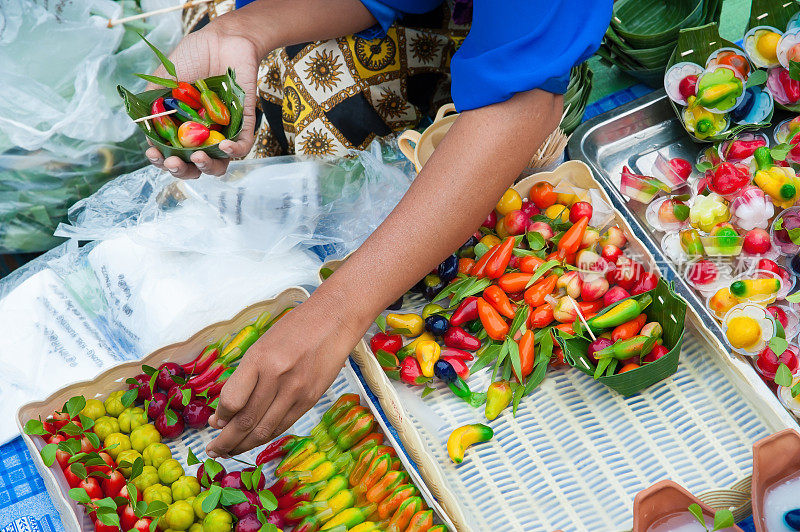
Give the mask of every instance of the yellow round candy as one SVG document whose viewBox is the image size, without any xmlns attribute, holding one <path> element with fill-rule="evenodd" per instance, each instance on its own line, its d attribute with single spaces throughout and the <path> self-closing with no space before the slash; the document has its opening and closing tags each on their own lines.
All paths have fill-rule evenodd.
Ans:
<svg viewBox="0 0 800 532">
<path fill-rule="evenodd" d="M 781 37 L 778 33 L 771 32 L 766 32 L 756 41 L 756 49 L 763 57 L 769 61 L 777 61 L 777 46 Z"/>
<path fill-rule="evenodd" d="M 500 218 L 497 222 L 495 228 L 496 232 L 500 239 L 506 239 L 509 235 L 508 231 L 504 223 L 504 218 Z"/>
<path fill-rule="evenodd" d="M 492 235 L 486 235 L 481 238 L 480 242 L 490 248 L 501 243 L 501 239 L 496 236 Z"/>
<path fill-rule="evenodd" d="M 544 210 L 544 215 L 551 219 L 555 219 L 560 216 L 563 221 L 568 221 L 569 217 L 569 209 L 564 205 L 559 204 L 555 204 Z"/>
<path fill-rule="evenodd" d="M 741 349 L 747 349 L 756 346 L 761 340 L 762 331 L 758 321 L 751 317 L 747 316 L 738 316 L 733 318 L 728 321 L 726 335 L 728 340 L 734 348 Z"/>
<path fill-rule="evenodd" d="M 495 209 L 500 215 L 505 216 L 511 211 L 518 210 L 522 207 L 522 199 L 519 193 L 513 189 L 508 189 L 503 195 L 498 202 Z"/>
</svg>

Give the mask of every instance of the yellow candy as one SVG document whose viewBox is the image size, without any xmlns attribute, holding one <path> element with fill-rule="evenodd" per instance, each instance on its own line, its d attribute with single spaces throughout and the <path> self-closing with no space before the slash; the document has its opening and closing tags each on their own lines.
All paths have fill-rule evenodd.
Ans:
<svg viewBox="0 0 800 532">
<path fill-rule="evenodd" d="M 754 318 L 747 316 L 738 316 L 731 319 L 728 323 L 726 334 L 728 340 L 734 348 L 741 349 L 750 350 L 758 345 L 761 341 L 761 337 L 762 331 L 760 326 Z"/>
<path fill-rule="evenodd" d="M 454 430 L 450 435 L 447 442 L 447 448 L 449 456 L 454 463 L 459 464 L 463 461 L 464 455 L 467 448 L 474 444 L 489 441 L 493 436 L 493 432 L 492 428 L 483 424 L 477 423 L 459 427 Z"/>
<path fill-rule="evenodd" d="M 563 221 L 568 221 L 569 217 L 569 209 L 564 205 L 559 204 L 555 204 L 544 210 L 544 215 L 551 219 L 555 219 L 560 216 Z"/>
<path fill-rule="evenodd" d="M 727 287 L 725 287 L 720 289 L 709 299 L 708 306 L 710 310 L 715 313 L 718 318 L 723 318 L 728 311 L 736 305 L 740 303 L 739 299 L 735 297 Z"/>
<path fill-rule="evenodd" d="M 522 199 L 519 193 L 513 189 L 508 189 L 500 199 L 496 205 L 495 209 L 500 215 L 504 216 L 508 214 L 509 212 L 520 209 L 522 205 Z"/>
<path fill-rule="evenodd" d="M 781 36 L 774 32 L 770 31 L 765 33 L 756 41 L 756 49 L 764 58 L 771 62 L 777 61 L 777 47 Z"/>
</svg>

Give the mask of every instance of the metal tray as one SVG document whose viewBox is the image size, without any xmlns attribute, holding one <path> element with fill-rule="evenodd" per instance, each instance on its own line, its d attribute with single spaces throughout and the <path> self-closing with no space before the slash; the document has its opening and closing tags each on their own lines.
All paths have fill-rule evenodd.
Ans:
<svg viewBox="0 0 800 532">
<path fill-rule="evenodd" d="M 681 157 L 694 162 L 699 152 L 709 145 L 696 143 L 686 132 L 674 112 L 664 90 L 659 90 L 584 122 L 574 133 L 567 146 L 570 158 L 583 161 L 591 167 L 600 183 L 609 195 L 615 207 L 625 213 L 634 233 L 655 257 L 661 270 L 666 278 L 675 282 L 677 291 L 685 298 L 698 314 L 703 323 L 722 343 L 732 353 L 720 324 L 706 307 L 705 298 L 688 285 L 675 264 L 668 259 L 661 250 L 659 234 L 648 227 L 644 216 L 647 205 L 629 200 L 620 193 L 620 173 L 624 165 L 636 172 L 649 172 L 656 157 L 660 153 L 668 158 Z M 774 393 L 754 370 L 747 359 L 738 355 L 730 355 L 745 362 L 750 369 L 752 385 L 766 395 L 774 397 Z M 779 122 L 784 118 L 777 113 L 773 123 Z M 798 422 L 793 417 L 795 427 Z"/>
</svg>

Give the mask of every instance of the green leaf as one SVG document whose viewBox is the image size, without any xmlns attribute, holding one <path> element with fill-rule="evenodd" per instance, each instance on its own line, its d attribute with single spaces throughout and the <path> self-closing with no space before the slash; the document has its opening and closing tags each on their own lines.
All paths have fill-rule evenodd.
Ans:
<svg viewBox="0 0 800 532">
<path fill-rule="evenodd" d="M 451 305 L 459 302 L 465 298 L 483 292 L 483 290 L 491 284 L 491 280 L 487 278 L 478 279 L 470 278 L 473 282 L 461 288 L 455 292 L 451 301 Z"/>
<path fill-rule="evenodd" d="M 158 373 L 153 373 L 155 374 L 152 374 L 148 385 L 151 393 L 151 398 L 155 390 L 156 382 L 158 375 Z"/>
<path fill-rule="evenodd" d="M 207 479 L 212 479 L 216 477 L 223 469 L 221 464 L 210 458 L 205 460 L 203 465 L 204 469 L 203 481 L 207 481 Z M 207 488 L 211 481 L 205 483 L 201 482 L 201 484 Z"/>
<path fill-rule="evenodd" d="M 751 72 L 747 80 L 746 87 L 747 88 L 763 85 L 767 80 L 767 71 L 759 69 Z"/>
<path fill-rule="evenodd" d="M 515 417 L 521 399 L 525 393 L 525 387 L 517 384 L 512 383 L 513 389 L 512 415 Z"/>
<path fill-rule="evenodd" d="M 83 396 L 76 396 L 69 399 L 66 404 L 66 411 L 69 415 L 71 419 L 72 418 L 76 417 L 85 406 L 87 402 Z"/>
<path fill-rule="evenodd" d="M 518 344 L 512 339 L 508 339 L 510 340 L 509 347 L 509 358 L 515 375 L 520 376 L 522 375 L 519 348 Z"/>
<path fill-rule="evenodd" d="M 599 379 L 603 375 L 613 359 L 609 357 L 610 358 L 604 358 L 599 360 L 596 368 L 594 374 L 594 379 Z"/>
<path fill-rule="evenodd" d="M 32 435 L 48 435 L 49 433 L 44 429 L 42 421 L 35 419 L 30 419 L 25 425 L 24 430 L 25 434 Z"/>
<path fill-rule="evenodd" d="M 493 371 L 491 380 L 494 381 L 496 380 L 497 373 L 501 365 L 504 361 L 509 351 L 508 339 L 503 341 L 503 342 L 499 353 L 497 357 Z"/>
<path fill-rule="evenodd" d="M 380 349 L 375 354 L 376 358 L 381 366 L 385 368 L 392 368 L 398 365 L 396 356 L 384 350 Z"/>
<path fill-rule="evenodd" d="M 135 73 L 136 76 L 147 81 L 152 83 L 158 85 L 168 88 L 177 88 L 178 84 L 176 81 L 166 78 L 138 73 Z"/>
<path fill-rule="evenodd" d="M 99 509 L 96 513 L 98 521 L 109 526 L 120 527 L 120 520 L 119 516 L 116 511 L 112 511 L 102 512 Z"/>
<path fill-rule="evenodd" d="M 141 366 L 143 373 L 144 373 L 149 376 L 153 376 L 153 375 L 158 373 L 157 369 L 151 366 L 147 365 L 143 365 Z"/>
<path fill-rule="evenodd" d="M 46 444 L 41 450 L 40 455 L 45 465 L 48 467 L 52 466 L 55 461 L 56 451 L 58 448 L 57 444 L 53 443 Z"/>
<path fill-rule="evenodd" d="M 147 507 L 145 516 L 154 518 L 161 517 L 166 513 L 169 508 L 167 504 L 161 501 L 153 500 Z"/>
<path fill-rule="evenodd" d="M 260 529 L 259 528 L 259 532 L 278 532 L 278 529 L 276 525 L 271 523 L 264 523 Z"/>
<path fill-rule="evenodd" d="M 705 161 L 698 163 L 695 166 L 696 170 L 700 173 L 704 173 L 708 170 L 712 169 L 713 165 L 709 162 Z"/>
<path fill-rule="evenodd" d="M 215 410 L 218 408 L 219 401 L 219 397 L 216 397 L 210 404 L 209 402 L 209 406 Z"/>
<path fill-rule="evenodd" d="M 170 426 L 175 424 L 176 422 L 177 424 L 177 415 L 172 409 L 168 408 L 165 411 L 165 416 L 167 421 Z"/>
<path fill-rule="evenodd" d="M 209 513 L 216 508 L 219 503 L 221 496 L 222 492 L 222 488 L 217 485 L 211 485 L 208 491 L 209 491 L 208 495 L 204 498 L 201 504 L 201 508 L 205 513 Z"/>
<path fill-rule="evenodd" d="M 100 448 L 101 445 L 100 442 L 99 436 L 93 432 L 87 432 L 85 435 L 90 442 L 94 448 Z"/>
<path fill-rule="evenodd" d="M 201 463 L 199 459 L 196 456 L 191 449 L 192 448 L 187 448 L 188 449 L 187 464 L 188 466 L 199 464 Z"/>
<path fill-rule="evenodd" d="M 242 490 L 230 487 L 226 487 L 222 489 L 220 501 L 223 506 L 228 506 L 241 503 L 247 501 L 247 497 L 245 495 Z"/>
<path fill-rule="evenodd" d="M 387 328 L 386 320 L 385 316 L 381 314 L 375 320 L 375 324 L 377 325 L 381 332 L 386 332 L 386 326 Z"/>
<path fill-rule="evenodd" d="M 240 473 L 243 485 L 249 490 L 252 490 L 252 473 L 249 471 L 244 470 Z"/>
<path fill-rule="evenodd" d="M 512 372 L 512 367 L 510 353 L 510 346 L 509 349 L 509 356 L 507 356 L 502 366 L 501 379 L 506 381 L 510 380 Z"/>
<path fill-rule="evenodd" d="M 800 81 L 800 62 L 794 61 L 789 61 L 789 72 L 790 78 Z"/>
<path fill-rule="evenodd" d="M 446 297 L 453 293 L 465 285 L 474 282 L 475 278 L 469 277 L 465 277 L 449 284 L 445 287 L 438 293 L 434 299 L 437 301 Z M 454 305 L 451 301 L 451 307 L 454 307 Z"/>
<path fill-rule="evenodd" d="M 697 503 L 692 503 L 688 508 L 688 510 L 705 529 L 705 522 L 702 509 Z"/>
<path fill-rule="evenodd" d="M 178 376 L 179 375 L 170 375 L 170 379 L 176 384 L 180 386 L 184 385 L 186 382 L 186 378 Z"/>
<path fill-rule="evenodd" d="M 542 234 L 537 232 L 527 232 L 526 236 L 530 249 L 536 251 L 543 249 L 546 243 Z"/>
<path fill-rule="evenodd" d="M 329 278 L 334 272 L 331 268 L 326 267 L 322 267 L 321 269 L 320 267 L 319 273 L 320 277 L 323 281 Z"/>
<path fill-rule="evenodd" d="M 389 370 L 384 372 L 389 379 L 399 381 L 400 379 L 400 374 L 399 370 Z"/>
<path fill-rule="evenodd" d="M 493 342 L 483 347 L 478 351 L 476 360 L 470 369 L 470 374 L 474 374 L 490 364 L 498 355 L 501 349 L 501 344 Z"/>
<path fill-rule="evenodd" d="M 414 379 L 415 384 L 420 385 L 426 384 L 432 380 L 430 377 L 420 376 L 419 376 Z"/>
<path fill-rule="evenodd" d="M 123 405 L 127 408 L 133 405 L 138 395 L 138 390 L 135 388 L 126 391 L 122 396 L 120 400 Z"/>
<path fill-rule="evenodd" d="M 770 154 L 774 160 L 784 161 L 793 147 L 791 144 L 783 143 L 770 148 Z"/>
<path fill-rule="evenodd" d="M 428 386 L 426 386 L 423 391 L 421 397 L 424 398 L 431 394 L 435 389 L 435 388 Z"/>
<path fill-rule="evenodd" d="M 507 336 L 513 338 L 516 333 L 525 322 L 526 322 L 530 308 L 529 306 L 523 304 L 518 308 L 513 321 L 509 329 L 509 332 Z"/>
<path fill-rule="evenodd" d="M 399 334 L 405 336 L 412 336 L 412 332 L 409 329 L 405 328 L 392 328 L 390 331 L 391 334 Z"/>
<path fill-rule="evenodd" d="M 526 285 L 526 289 L 534 284 L 546 273 L 551 269 L 559 265 L 559 261 L 555 260 L 550 260 L 538 266 L 535 272 L 531 278 Z"/>
<path fill-rule="evenodd" d="M 81 479 L 85 479 L 88 475 L 86 468 L 83 464 L 79 463 L 72 463 L 69 467 L 72 472 Z"/>
<path fill-rule="evenodd" d="M 60 431 L 67 435 L 72 436 L 80 435 L 83 431 L 83 429 L 73 422 L 69 422 L 60 429 Z"/>
<path fill-rule="evenodd" d="M 182 405 L 185 406 L 190 402 L 192 393 L 192 389 L 186 388 L 181 390 L 182 398 Z"/>
<path fill-rule="evenodd" d="M 174 64 L 156 47 L 147 40 L 141 33 L 140 36 L 156 55 L 167 72 L 167 73 L 176 78 L 176 72 Z"/>
<path fill-rule="evenodd" d="M 132 479 L 137 478 L 143 471 L 144 464 L 142 456 L 136 458 L 132 466 L 131 474 L 129 478 Z"/>
<path fill-rule="evenodd" d="M 713 531 L 716 531 L 731 527 L 735 524 L 734 518 L 732 512 L 727 509 L 716 510 L 714 517 L 713 526 Z"/>
<path fill-rule="evenodd" d="M 262 475 L 263 464 L 259 464 L 253 469 L 251 479 L 252 489 L 255 490 L 258 488 Z"/>
<path fill-rule="evenodd" d="M 95 421 L 91 418 L 82 414 L 79 414 L 79 419 L 84 432 L 88 433 L 88 432 L 94 425 Z"/>
<path fill-rule="evenodd" d="M 786 339 L 778 337 L 772 337 L 768 342 L 768 347 L 772 350 L 776 357 L 780 357 L 783 353 L 788 347 L 788 343 Z"/>
<path fill-rule="evenodd" d="M 785 363 L 781 363 L 778 368 L 774 377 L 774 382 L 780 386 L 787 387 L 792 386 L 792 376 L 791 372 Z"/>
<path fill-rule="evenodd" d="M 278 504 L 277 500 L 272 492 L 268 490 L 263 490 L 258 493 L 259 499 L 264 510 L 271 512 L 277 509 Z"/>
<path fill-rule="evenodd" d="M 544 379 L 546 375 L 546 371 L 548 367 L 548 363 L 541 363 L 536 365 L 535 366 L 533 372 L 529 375 L 524 388 L 524 395 L 528 395 L 539 386 Z"/>
<path fill-rule="evenodd" d="M 101 499 L 94 501 L 94 504 L 99 508 L 114 510 L 118 509 L 116 503 L 112 497 L 106 497 Z"/>
<path fill-rule="evenodd" d="M 792 387 L 790 391 L 792 397 L 795 398 L 799 395 L 800 395 L 800 381 L 798 381 L 798 383 L 793 386 Z"/>
</svg>

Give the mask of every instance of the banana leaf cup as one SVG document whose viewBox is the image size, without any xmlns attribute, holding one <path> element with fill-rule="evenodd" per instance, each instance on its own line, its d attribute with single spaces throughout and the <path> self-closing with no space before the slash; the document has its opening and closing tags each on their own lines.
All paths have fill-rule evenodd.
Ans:
<svg viewBox="0 0 800 532">
<path fill-rule="evenodd" d="M 649 321 L 657 321 L 662 325 L 663 331 L 662 336 L 663 344 L 670 352 L 654 362 L 647 363 L 638 368 L 618 374 L 613 373 L 617 366 L 613 362 L 604 373 L 596 379 L 608 387 L 625 396 L 630 396 L 674 374 L 677 370 L 684 333 L 684 326 L 687 304 L 662 278 L 653 290 L 625 299 L 640 299 L 647 294 L 652 298 L 652 302 L 644 311 Z M 589 334 L 581 327 L 576 335 L 569 335 L 560 330 L 556 337 L 563 351 L 565 361 L 571 366 L 593 377 L 597 368 L 586 354 L 591 341 Z M 622 302 L 620 301 L 604 310 L 606 312 Z"/>
<path fill-rule="evenodd" d="M 242 127 L 244 92 L 242 88 L 236 83 L 235 72 L 229 68 L 226 74 L 204 79 L 208 87 L 216 93 L 229 109 L 230 115 L 230 123 L 222 129 L 222 133 L 226 139 L 234 139 L 240 134 Z M 165 157 L 176 156 L 189 163 L 191 154 L 197 151 L 203 151 L 212 158 L 219 159 L 229 158 L 227 154 L 219 148 L 218 144 L 202 147 L 191 148 L 175 147 L 166 143 L 164 139 L 158 135 L 150 121 L 146 120 L 137 124 L 150 140 L 153 145 L 158 148 Z M 151 90 L 135 94 L 120 85 L 118 91 L 123 100 L 127 114 L 134 120 L 150 115 L 151 103 L 159 97 L 168 97 L 171 92 L 168 88 Z"/>
<path fill-rule="evenodd" d="M 711 23 L 696 28 L 682 29 L 679 33 L 677 45 L 667 65 L 667 79 L 671 67 L 679 63 L 694 63 L 704 69 L 709 57 L 718 50 L 725 48 L 733 49 L 746 58 L 747 56 L 742 48 L 735 44 L 720 37 L 717 23 Z M 711 142 L 717 142 L 734 138 L 742 132 L 749 130 L 758 130 L 769 126 L 773 113 L 772 109 L 763 121 L 755 123 L 746 123 L 734 125 L 730 117 L 726 118 L 731 125 L 719 133 L 702 138 L 698 138 L 689 128 L 686 124 L 684 114 L 685 107 L 678 104 L 670 98 L 670 102 L 682 125 L 693 140 L 698 143 Z M 758 74 L 755 66 L 750 63 L 750 74 L 744 86 L 745 90 L 753 86 L 763 86 L 766 79 L 765 73 Z"/>
</svg>

